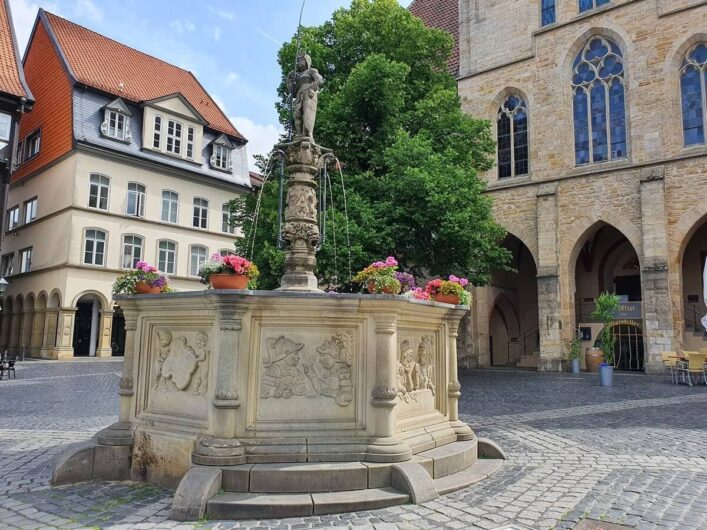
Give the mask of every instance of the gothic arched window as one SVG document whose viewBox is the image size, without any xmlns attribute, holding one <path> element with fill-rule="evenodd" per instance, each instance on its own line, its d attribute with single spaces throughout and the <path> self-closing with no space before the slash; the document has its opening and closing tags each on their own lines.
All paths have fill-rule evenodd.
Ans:
<svg viewBox="0 0 707 530">
<path fill-rule="evenodd" d="M 574 61 L 572 74 L 575 151 L 576 164 L 580 165 L 624 158 L 627 156 L 626 126 L 626 117 L 624 93 L 624 72 L 622 55 L 618 45 L 603 37 L 593 37 L 582 49 Z"/>
<path fill-rule="evenodd" d="M 500 106 L 497 122 L 498 160 L 499 178 L 503 178 L 528 174 L 528 115 L 526 103 L 518 96 L 510 94 Z"/>
<path fill-rule="evenodd" d="M 699 43 L 690 49 L 681 65 L 680 80 L 684 143 L 687 146 L 705 144 L 705 123 L 707 119 L 706 111 L 707 107 L 707 43 Z"/>
</svg>

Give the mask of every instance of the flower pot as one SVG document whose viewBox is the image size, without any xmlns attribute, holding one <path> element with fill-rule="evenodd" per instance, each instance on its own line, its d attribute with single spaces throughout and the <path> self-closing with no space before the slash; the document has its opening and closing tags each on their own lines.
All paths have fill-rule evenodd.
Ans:
<svg viewBox="0 0 707 530">
<path fill-rule="evenodd" d="M 437 294 L 433 294 L 431 295 L 434 301 L 442 303 L 445 303 L 454 305 L 458 305 L 460 302 L 460 297 L 456 295 L 444 294 L 439 293 Z"/>
<path fill-rule="evenodd" d="M 612 387 L 613 371 L 613 366 L 606 364 L 602 364 L 600 367 L 600 382 L 601 386 L 606 387 Z"/>
<path fill-rule="evenodd" d="M 161 287 L 157 286 L 152 286 L 145 282 L 136 282 L 135 287 L 137 294 L 157 294 L 161 293 Z"/>
<path fill-rule="evenodd" d="M 367 285 L 367 289 L 370 295 L 371 294 L 379 294 L 381 293 L 377 293 L 376 284 L 374 281 L 370 281 Z M 380 290 L 382 294 L 393 294 L 393 289 L 390 287 L 384 287 Z"/>
<path fill-rule="evenodd" d="M 249 280 L 248 275 L 240 275 L 222 274 L 211 274 L 209 277 L 209 281 L 214 289 L 236 289 L 240 290 L 247 289 Z"/>
<path fill-rule="evenodd" d="M 591 348 L 587 353 L 585 358 L 587 370 L 590 372 L 596 373 L 599 372 L 599 367 L 604 361 L 604 357 L 603 353 L 600 349 L 596 348 Z"/>
<path fill-rule="evenodd" d="M 575 374 L 579 374 L 581 372 L 580 367 L 580 359 L 576 358 L 578 359 L 571 359 L 570 361 L 571 373 Z"/>
</svg>

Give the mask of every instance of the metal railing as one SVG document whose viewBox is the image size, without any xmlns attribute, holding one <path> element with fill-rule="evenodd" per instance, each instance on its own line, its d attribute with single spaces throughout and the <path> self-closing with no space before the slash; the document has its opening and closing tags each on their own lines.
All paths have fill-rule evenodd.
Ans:
<svg viewBox="0 0 707 530">
<path fill-rule="evenodd" d="M 519 361 L 520 357 L 527 354 L 529 352 L 536 351 L 539 346 L 539 327 L 537 325 L 524 332 L 513 340 L 509 340 L 507 344 L 507 366 L 512 366 Z"/>
</svg>

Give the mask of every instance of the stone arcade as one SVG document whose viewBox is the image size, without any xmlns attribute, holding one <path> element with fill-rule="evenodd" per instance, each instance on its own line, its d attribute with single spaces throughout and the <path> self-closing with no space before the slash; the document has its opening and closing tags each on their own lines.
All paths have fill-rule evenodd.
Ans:
<svg viewBox="0 0 707 530">
<path fill-rule="evenodd" d="M 315 181 L 323 151 L 313 140 L 316 92 L 322 79 L 304 56 L 289 79 L 296 105 L 294 140 L 281 146 L 288 164 L 288 191 L 282 237 L 285 247 L 285 272 L 280 291 L 210 291 L 119 297 L 127 330 L 123 376 L 120 383 L 120 420 L 92 440 L 66 453 L 57 461 L 51 483 L 56 485 L 95 479 L 144 481 L 176 489 L 172 513 L 174 519 L 287 517 L 377 508 L 409 502 L 421 503 L 481 480 L 501 466 L 503 454 L 492 442 L 478 439 L 468 425 L 458 420 L 457 335 L 460 320 L 468 311 L 468 307 L 409 300 L 400 297 L 321 293 L 314 272 L 319 235 Z"/>
</svg>

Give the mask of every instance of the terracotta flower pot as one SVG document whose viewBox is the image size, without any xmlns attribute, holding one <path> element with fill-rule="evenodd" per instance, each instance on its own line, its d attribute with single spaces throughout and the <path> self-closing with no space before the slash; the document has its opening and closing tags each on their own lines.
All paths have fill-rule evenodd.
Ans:
<svg viewBox="0 0 707 530">
<path fill-rule="evenodd" d="M 434 301 L 442 303 L 445 303 L 454 305 L 458 305 L 460 302 L 460 297 L 456 295 L 444 294 L 439 293 L 431 295 Z"/>
<path fill-rule="evenodd" d="M 587 370 L 595 373 L 599 372 L 599 367 L 604 361 L 604 354 L 600 349 L 596 348 L 591 348 L 586 354 L 585 359 Z"/>
<path fill-rule="evenodd" d="M 152 286 L 145 282 L 137 282 L 135 287 L 137 294 L 157 294 L 161 293 L 161 287 L 157 286 Z"/>
<path fill-rule="evenodd" d="M 376 284 L 374 281 L 370 281 L 367 285 L 368 292 L 371 294 L 378 294 L 376 288 Z M 389 287 L 384 287 L 380 290 L 382 294 L 393 294 L 393 289 Z"/>
<path fill-rule="evenodd" d="M 214 289 L 235 289 L 242 290 L 247 289 L 249 280 L 248 275 L 234 275 L 223 273 L 211 274 L 209 277 L 209 281 Z"/>
</svg>

